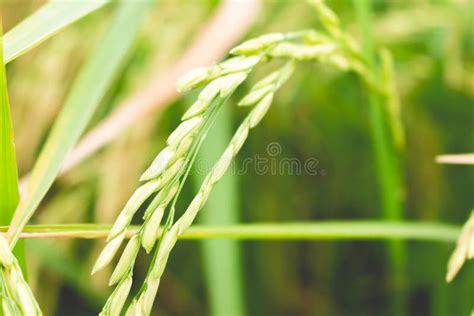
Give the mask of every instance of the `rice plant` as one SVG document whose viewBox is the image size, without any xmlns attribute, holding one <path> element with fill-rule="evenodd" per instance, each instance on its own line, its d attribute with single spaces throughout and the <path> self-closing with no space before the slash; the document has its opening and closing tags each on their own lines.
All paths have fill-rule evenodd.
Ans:
<svg viewBox="0 0 474 316">
<path fill-rule="evenodd" d="M 451 282 L 459 271 L 466 260 L 474 258 L 474 217 L 471 211 L 471 215 L 465 224 L 459 237 L 457 243 L 456 247 L 449 261 L 448 265 L 448 269 L 446 277 L 447 282 Z"/>
<path fill-rule="evenodd" d="M 192 71 L 178 81 L 178 91 L 187 91 L 201 84 L 209 82 L 199 95 L 197 100 L 183 115 L 182 122 L 168 138 L 166 146 L 139 179 L 146 182 L 136 190 L 121 212 L 107 238 L 107 244 L 94 266 L 93 273 L 102 268 L 111 261 L 124 239 L 126 230 L 140 206 L 152 195 L 157 193 L 143 215 L 144 223 L 138 234 L 129 240 L 109 281 L 109 285 L 118 285 L 101 312 L 105 315 L 120 313 L 131 287 L 133 266 L 141 244 L 148 254 L 154 246 L 165 210 L 171 201 L 170 211 L 150 268 L 144 283 L 128 309 L 126 314 L 135 315 L 146 315 L 150 313 L 167 260 L 179 236 L 190 226 L 205 203 L 213 187 L 222 177 L 246 140 L 250 129 L 255 127 L 268 111 L 277 90 L 291 75 L 296 61 L 311 60 L 327 63 L 337 67 L 342 70 L 351 70 L 357 72 L 365 82 L 368 87 L 394 103 L 396 96 L 389 71 L 391 66 L 389 51 L 383 51 L 386 78 L 378 83 L 378 74 L 371 72 L 367 66 L 369 63 L 363 56 L 360 49 L 352 38 L 340 29 L 340 23 L 336 15 L 320 1 L 311 1 L 325 27 L 326 33 L 319 33 L 313 30 L 284 34 L 277 33 L 264 35 L 247 41 L 233 48 L 230 53 L 237 56 L 209 68 L 200 68 Z M 229 145 L 204 181 L 198 193 L 181 216 L 175 221 L 175 204 L 196 154 L 219 108 L 239 85 L 245 80 L 249 72 L 260 62 L 276 58 L 290 59 L 288 63 L 282 68 L 270 74 L 253 86 L 251 91 L 238 104 L 242 106 L 255 106 L 236 131 Z M 392 129 L 399 145 L 403 140 L 402 131 L 399 121 L 399 107 L 393 104 L 390 108 L 392 115 Z"/>
<path fill-rule="evenodd" d="M 103 28 L 75 78 L 65 85 L 69 89 L 64 98 L 64 105 L 50 122 L 50 132 L 36 145 L 40 150 L 28 174 L 15 154 L 16 135 L 14 106 L 10 107 L 5 66 L 1 68 L 0 197 L 2 232 L 0 239 L 0 270 L 2 307 L 4 315 L 40 315 L 53 313 L 51 303 L 42 304 L 47 295 L 38 291 L 42 282 L 35 271 L 42 263 L 33 263 L 34 281 L 27 282 L 31 264 L 28 260 L 31 251 L 60 272 L 76 290 L 95 303 L 94 314 L 101 305 L 100 315 L 152 315 L 156 298 L 162 300 L 165 272 L 178 240 L 224 238 L 251 240 L 388 240 L 386 287 L 392 290 L 384 312 L 399 315 L 408 314 L 411 287 L 416 288 L 411 256 L 438 261 L 443 267 L 447 257 L 443 250 L 417 253 L 401 240 L 458 242 L 448 264 L 447 282 L 453 281 L 466 260 L 473 257 L 474 234 L 472 214 L 463 228 L 443 223 L 411 223 L 405 220 L 415 202 L 416 190 L 411 182 L 418 171 L 406 174 L 405 164 L 417 149 L 409 135 L 415 128 L 409 122 L 405 101 L 421 79 L 409 68 L 403 77 L 397 67 L 401 48 L 383 47 L 374 41 L 379 12 L 397 10 L 388 3 L 382 10 L 369 1 L 354 1 L 350 11 L 361 34 L 355 36 L 345 20 L 348 8 L 342 8 L 341 18 L 323 0 L 311 0 L 294 6 L 311 18 L 297 23 L 272 27 L 247 40 L 239 40 L 260 15 L 236 10 L 240 4 L 259 12 L 259 1 L 237 4 L 229 0 L 221 3 L 203 32 L 173 68 L 161 68 L 150 86 L 127 98 L 128 89 L 138 84 L 131 78 L 148 64 L 153 39 L 163 52 L 161 59 L 166 60 L 166 41 L 178 42 L 180 37 L 150 27 L 152 14 L 166 16 L 174 5 L 183 15 L 200 7 L 216 5 L 207 3 L 159 4 L 148 1 L 92 1 L 77 3 L 49 2 L 3 35 L 2 59 L 6 65 L 41 44 L 52 41 L 71 25 L 86 28 L 90 17 L 100 21 Z M 272 105 L 291 99 L 301 100 L 311 94 L 335 105 L 333 111 L 338 114 L 341 99 L 350 99 L 357 117 L 366 119 L 369 148 L 371 177 L 368 191 L 372 197 L 364 207 L 377 205 L 383 221 L 313 221 L 305 223 L 265 223 L 210 226 L 195 224 L 211 194 L 236 160 L 248 151 L 254 140 L 249 134 L 273 114 Z M 175 89 L 186 101 L 195 98 L 182 115 L 180 109 L 173 110 L 181 121 L 166 138 L 165 145 L 139 177 L 115 175 L 118 166 L 141 169 L 140 163 L 120 159 L 120 151 L 109 160 L 97 159 L 89 170 L 78 164 L 88 156 L 101 157 L 100 148 L 118 137 L 123 124 L 143 125 L 141 138 L 148 149 L 156 146 L 152 124 L 144 118 L 176 98 Z M 219 157 L 203 177 L 194 178 L 201 185 L 190 195 L 190 184 L 206 142 L 223 109 L 238 108 L 241 114 L 229 139 L 221 139 L 227 146 L 219 151 Z M 87 251 L 94 262 L 90 277 L 88 263 L 77 263 L 45 243 L 24 243 L 24 238 L 86 239 L 107 238 L 99 254 Z M 113 211 L 105 214 L 114 225 L 86 224 L 49 224 L 70 197 L 72 206 L 83 207 L 78 221 L 90 221 L 90 201 L 101 201 Z M 72 195 L 91 172 L 103 168 L 104 178 L 113 175 L 103 186 L 110 194 L 124 197 L 137 178 L 140 183 L 125 202 L 119 199 L 110 204 L 99 194 L 90 200 L 88 193 Z M 290 123 L 294 144 L 312 137 L 303 117 Z M 323 312 L 346 315 L 344 308 L 328 305 L 323 308 L 283 309 L 282 314 Z M 210 292 L 210 300 L 220 300 L 220 313 L 245 314 L 244 299 L 235 298 L 234 311 L 226 309 L 222 297 Z M 56 190 L 55 179 L 74 167 L 80 171 L 66 180 L 72 190 Z M 445 78 L 448 86 L 469 96 L 469 86 L 449 73 Z M 432 290 L 437 297 L 460 295 L 460 301 L 468 295 L 458 290 L 448 293 L 443 284 Z M 287 188 L 286 198 L 307 201 L 306 190 Z M 234 34 L 239 28 L 222 27 L 234 13 L 242 24 L 242 34 Z M 445 299 L 428 307 L 440 315 L 450 306 Z M 304 83 L 307 88 L 298 97 L 287 92 Z M 461 53 L 445 67 L 451 71 L 455 64 L 465 62 Z M 249 314 L 277 313 L 281 310 L 260 310 L 251 307 Z M 207 55 L 222 57 L 210 67 Z M 458 310 L 472 309 L 472 303 L 465 301 Z M 31 219 L 41 224 L 41 216 L 47 219 L 44 225 L 28 225 Z M 83 244 L 67 244 L 83 254 Z M 126 151 L 135 152 L 138 144 L 126 144 Z M 249 283 L 244 291 L 259 292 L 258 288 Z M 334 143 L 342 141 L 339 133 L 329 136 Z M 351 188 L 350 196 L 357 196 L 362 189 Z M 124 104 L 114 112 L 113 106 L 118 100 Z M 186 27 L 191 31 L 195 27 L 191 18 Z M 134 109 L 143 113 L 126 118 Z M 135 50 L 140 52 L 138 60 L 131 57 Z M 112 16 L 110 21 L 101 18 L 110 12 Z M 136 157 L 146 159 L 137 148 Z M 99 185 L 90 183 L 85 192 Z M 326 169 L 318 169 L 319 175 L 326 175 Z M 273 262 L 262 253 L 263 262 Z M 211 259 L 205 256 L 203 264 L 210 264 Z M 282 9 L 274 4 L 273 14 Z M 320 182 L 312 178 L 309 187 Z M 218 44 L 234 37 L 232 43 Z M 13 92 L 12 101 L 17 100 L 18 94 Z M 345 191 L 339 186 L 341 200 Z M 399 78 L 411 78 L 408 84 Z M 279 32 L 278 28 L 296 30 Z M 102 119 L 104 125 L 93 126 Z M 205 279 L 196 271 L 198 280 Z M 464 49 L 459 40 L 457 49 Z M 303 132 L 297 137 L 300 124 Z M 105 283 L 99 278 L 108 275 Z M 19 180 L 18 171 L 25 176 Z M 317 194 L 308 188 L 309 195 Z"/>
</svg>

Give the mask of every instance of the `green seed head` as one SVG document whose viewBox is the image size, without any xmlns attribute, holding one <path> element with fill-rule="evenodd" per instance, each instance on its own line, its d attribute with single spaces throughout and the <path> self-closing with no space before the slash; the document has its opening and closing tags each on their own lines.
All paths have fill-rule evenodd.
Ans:
<svg viewBox="0 0 474 316">
<path fill-rule="evenodd" d="M 178 93 L 179 92 L 184 92 L 192 89 L 199 84 L 204 81 L 208 79 L 210 73 L 209 68 L 205 67 L 201 67 L 190 71 L 185 75 L 178 79 L 177 86 Z"/>
<path fill-rule="evenodd" d="M 231 145 L 233 146 L 233 150 L 235 153 L 239 152 L 244 143 L 248 136 L 248 132 L 250 127 L 249 122 L 248 120 L 245 120 L 239 127 L 235 134 L 234 135 L 231 141 Z"/>
<path fill-rule="evenodd" d="M 14 257 L 11 251 L 11 249 L 8 243 L 2 234 L 0 237 L 0 264 L 6 267 L 11 266 L 14 260 Z"/>
<path fill-rule="evenodd" d="M 283 40 L 285 38 L 283 34 L 279 33 L 273 33 L 257 37 L 259 38 L 249 40 L 237 46 L 231 50 L 231 54 L 240 55 L 252 55 L 257 53 L 270 46 L 271 45 Z"/>
<path fill-rule="evenodd" d="M 232 161 L 233 155 L 234 154 L 232 146 L 228 146 L 224 153 L 220 158 L 213 168 L 212 173 L 210 180 L 210 183 L 213 185 L 219 181 L 225 173 L 227 170 L 229 166 Z"/>
<path fill-rule="evenodd" d="M 229 73 L 240 72 L 248 70 L 255 66 L 262 58 L 261 56 L 238 56 L 231 58 L 223 62 L 218 65 L 222 70 L 223 73 Z"/>
<path fill-rule="evenodd" d="M 155 279 L 147 281 L 147 286 L 145 290 L 142 294 L 139 300 L 141 301 L 141 309 L 142 315 L 149 315 L 151 311 L 156 295 L 159 285 L 160 281 L 159 277 L 158 279 Z"/>
<path fill-rule="evenodd" d="M 456 247 L 448 262 L 448 269 L 446 277 L 446 282 L 451 282 L 460 270 L 467 259 L 472 259 L 474 256 L 474 212 L 472 212 L 470 217 L 464 226 L 459 237 L 457 241 Z"/>
<path fill-rule="evenodd" d="M 140 239 L 138 235 L 134 235 L 128 242 L 113 272 L 109 281 L 109 285 L 113 285 L 119 283 L 132 269 L 137 255 L 140 247 Z"/>
<path fill-rule="evenodd" d="M 181 171 L 184 166 L 186 162 L 186 161 L 185 157 L 182 157 L 172 164 L 163 174 L 161 178 L 163 185 L 163 186 L 168 185 L 173 178 Z"/>
<path fill-rule="evenodd" d="M 189 135 L 185 138 L 180 141 L 177 148 L 176 147 L 176 152 L 172 160 L 171 159 L 171 163 L 173 163 L 178 159 L 186 155 L 190 149 L 193 143 L 194 139 L 195 136 L 191 134 L 192 135 Z"/>
<path fill-rule="evenodd" d="M 175 150 L 169 146 L 166 147 L 159 153 L 150 166 L 142 175 L 140 178 L 140 181 L 147 181 L 155 178 L 159 176 L 164 171 L 171 160 L 175 154 Z"/>
<path fill-rule="evenodd" d="M 133 299 L 127 310 L 126 314 L 124 315 L 129 316 L 139 316 L 141 315 L 139 311 L 140 311 L 139 308 L 138 301 L 135 297 L 135 299 Z"/>
<path fill-rule="evenodd" d="M 164 212 L 164 207 L 160 206 L 154 211 L 144 225 L 142 234 L 141 239 L 141 244 L 148 254 L 153 247 L 158 236 L 160 225 Z"/>
<path fill-rule="evenodd" d="M 231 93 L 246 79 L 247 75 L 247 74 L 243 72 L 238 72 L 240 73 L 230 74 L 219 79 L 220 92 L 220 96 L 222 97 L 226 97 L 227 96 Z"/>
<path fill-rule="evenodd" d="M 177 181 L 163 188 L 155 197 L 146 210 L 143 218 L 146 219 L 160 206 L 160 207 L 165 208 L 173 198 L 175 195 L 179 187 L 180 182 L 178 181 Z"/>
<path fill-rule="evenodd" d="M 207 100 L 203 101 L 204 100 L 197 99 L 189 108 L 181 118 L 183 121 L 188 120 L 203 113 L 209 108 L 210 104 Z"/>
<path fill-rule="evenodd" d="M 194 117 L 185 121 L 182 122 L 171 134 L 168 138 L 167 141 L 168 145 L 171 146 L 178 147 L 180 142 L 186 137 L 191 134 L 192 134 L 201 127 L 201 126 L 203 122 L 203 118 L 200 116 L 196 117 Z M 174 151 L 173 154 L 175 154 Z"/>
<path fill-rule="evenodd" d="M 261 120 L 265 115 L 269 108 L 272 102 L 273 98 L 273 93 L 270 93 L 264 97 L 255 107 L 250 114 L 249 120 L 249 124 L 250 128 L 254 128 Z"/>
<path fill-rule="evenodd" d="M 40 315 L 42 314 L 32 293 L 27 283 L 23 279 L 23 282 L 20 282 L 14 285 L 16 294 L 18 298 L 18 305 L 23 315 Z"/>
<path fill-rule="evenodd" d="M 125 231 L 139 207 L 143 204 L 148 197 L 160 188 L 163 181 L 160 179 L 156 179 L 158 180 L 153 180 L 146 183 L 141 186 L 136 190 L 128 201 L 126 205 L 119 215 L 108 235 L 107 241 L 109 241 Z"/>
<path fill-rule="evenodd" d="M 282 42 L 274 46 L 269 53 L 271 56 L 276 57 L 291 58 L 299 60 L 316 60 L 326 58 L 335 51 L 337 47 L 335 43 L 327 43 L 312 45 L 298 44 L 286 42 Z"/>
<path fill-rule="evenodd" d="M 244 97 L 238 104 L 240 106 L 250 106 L 255 104 L 260 101 L 263 97 L 273 90 L 274 88 L 272 84 L 271 84 L 264 86 L 259 89 L 253 90 L 245 96 Z"/>
<path fill-rule="evenodd" d="M 126 301 L 132 285 L 133 280 L 132 279 L 132 275 L 128 274 L 120 283 L 114 291 L 109 299 L 110 304 L 108 304 L 110 315 L 120 315 L 123 307 Z"/>
<path fill-rule="evenodd" d="M 12 299 L 7 296 L 2 296 L 1 301 L 2 299 L 2 308 L 4 316 L 16 316 L 21 315 L 19 310 L 15 303 Z"/>
<path fill-rule="evenodd" d="M 253 86 L 251 91 L 259 90 L 267 86 L 273 86 L 279 76 L 280 70 L 279 70 L 271 73 L 259 81 Z"/>
<path fill-rule="evenodd" d="M 92 273 L 93 274 L 102 269 L 112 260 L 119 248 L 125 236 L 125 232 L 122 232 L 121 234 L 115 237 L 106 244 L 106 245 L 99 256 L 93 268 Z"/>
<path fill-rule="evenodd" d="M 219 77 L 208 84 L 200 93 L 198 97 L 199 100 L 208 105 L 212 102 L 214 98 L 218 95 L 220 90 L 219 87 Z"/>
<path fill-rule="evenodd" d="M 203 193 L 199 192 L 193 199 L 189 205 L 188 206 L 185 212 L 186 216 L 181 217 L 177 222 L 175 225 L 179 225 L 179 234 L 181 234 L 189 227 L 203 204 Z"/>
</svg>

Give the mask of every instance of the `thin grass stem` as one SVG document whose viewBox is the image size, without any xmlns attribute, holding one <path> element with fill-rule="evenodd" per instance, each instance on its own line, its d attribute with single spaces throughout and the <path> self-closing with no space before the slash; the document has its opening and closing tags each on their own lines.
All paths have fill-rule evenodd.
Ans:
<svg viewBox="0 0 474 316">
<path fill-rule="evenodd" d="M 181 235 L 179 239 L 190 240 L 213 239 L 266 240 L 411 240 L 441 242 L 455 242 L 461 230 L 461 226 L 438 223 L 422 222 L 391 222 L 372 220 L 374 221 L 331 221 L 314 223 L 310 222 L 272 223 L 262 223 L 216 226 L 193 225 Z M 112 225 L 88 224 L 79 224 L 37 225 L 26 225 L 19 238 L 72 238 L 89 239 L 106 238 Z M 130 226 L 125 237 L 130 237 L 138 232 L 140 226 Z M 1 226 L 0 232 L 7 232 L 8 226 Z"/>
<path fill-rule="evenodd" d="M 388 124 L 384 112 L 384 105 L 381 96 L 372 92 L 369 96 L 369 118 L 371 129 L 371 135 L 373 146 L 373 151 L 376 168 L 376 173 L 381 199 L 381 205 L 384 218 L 388 220 L 400 220 L 403 216 L 403 197 L 404 191 L 402 183 L 402 173 L 395 153 L 393 141 L 390 138 L 387 128 Z M 363 37 L 363 53 L 371 68 L 374 74 L 377 74 L 376 55 L 372 35 L 372 14 L 371 2 L 366 0 L 353 0 L 356 11 L 357 18 Z M 403 288 L 405 267 L 404 260 L 404 252 L 403 244 L 398 241 L 391 241 L 389 248 L 389 256 L 393 273 L 393 281 L 395 286 L 399 289 Z M 397 294 L 398 298 L 394 302 L 393 308 L 394 313 L 398 315 L 403 314 L 404 306 L 403 298 Z"/>
</svg>

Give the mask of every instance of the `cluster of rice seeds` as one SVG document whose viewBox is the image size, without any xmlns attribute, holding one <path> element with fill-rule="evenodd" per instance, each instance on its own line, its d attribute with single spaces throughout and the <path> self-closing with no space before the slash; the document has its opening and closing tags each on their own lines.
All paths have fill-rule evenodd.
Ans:
<svg viewBox="0 0 474 316">
<path fill-rule="evenodd" d="M 205 135 L 201 135 L 209 122 L 213 109 L 211 105 L 216 99 L 225 100 L 246 78 L 248 73 L 260 62 L 266 59 L 268 49 L 283 41 L 301 38 L 315 38 L 314 32 L 303 31 L 285 34 L 278 33 L 266 35 L 246 42 L 233 50 L 234 53 L 251 51 L 251 53 L 233 57 L 221 63 L 208 67 L 199 68 L 190 72 L 178 81 L 177 87 L 180 92 L 191 90 L 202 85 L 207 84 L 205 88 L 201 91 L 197 100 L 182 117 L 182 122 L 168 138 L 167 145 L 158 155 L 147 170 L 143 174 L 140 179 L 144 183 L 133 194 L 117 218 L 109 234 L 106 245 L 97 260 L 92 273 L 99 271 L 113 259 L 125 238 L 126 231 L 138 209 L 151 196 L 156 194 L 145 212 L 144 223 L 138 233 L 129 240 L 121 256 L 109 281 L 109 285 L 117 285 L 104 307 L 102 314 L 107 315 L 119 314 L 131 288 L 133 266 L 141 245 L 149 253 L 154 245 L 160 229 L 160 224 L 168 205 L 179 191 L 183 176 L 189 165 L 196 148 Z M 145 282 L 139 298 L 155 296 L 148 293 L 158 290 L 158 282 Z M 273 94 L 269 94 L 257 109 L 262 109 L 265 101 L 269 107 Z M 160 244 L 173 245 L 165 240 L 174 234 L 170 233 L 164 235 Z M 161 262 L 165 261 L 160 257 L 154 270 L 160 270 Z M 143 299 L 136 299 L 132 307 L 143 301 Z M 257 114 L 253 114 L 252 122 L 256 121 Z M 161 252 L 165 251 L 166 247 L 160 246 Z M 140 304 L 147 308 L 148 304 L 144 303 Z M 162 274 L 155 271 L 152 275 Z"/>
<path fill-rule="evenodd" d="M 102 310 L 102 315 L 118 315 L 122 309 L 131 288 L 133 267 L 137 254 L 142 246 L 148 254 L 155 244 L 166 208 L 179 192 L 181 182 L 201 139 L 212 114 L 216 110 L 212 105 L 217 100 L 225 100 L 246 78 L 249 71 L 261 60 L 261 56 L 239 56 L 208 68 L 202 68 L 189 74 L 179 81 L 179 90 L 184 91 L 191 89 L 203 83 L 208 82 L 207 86 L 201 91 L 196 101 L 183 116 L 181 124 L 171 133 L 167 140 L 167 146 L 160 152 L 140 179 L 143 183 L 133 194 L 117 218 L 108 236 L 106 245 L 97 260 L 92 273 L 99 271 L 113 259 L 125 238 L 126 231 L 137 211 L 146 200 L 155 194 L 143 217 L 144 222 L 138 233 L 129 240 L 113 272 L 109 282 L 110 285 L 117 285 Z"/>
<path fill-rule="evenodd" d="M 459 271 L 467 259 L 474 259 L 474 210 L 473 210 L 468 220 L 465 224 L 457 241 L 456 247 L 448 263 L 448 269 L 446 277 L 446 282 L 451 282 Z"/>
<path fill-rule="evenodd" d="M 368 67 L 365 59 L 360 49 L 351 36 L 340 28 L 339 20 L 332 10 L 326 6 L 322 1 L 316 0 L 314 3 L 318 13 L 326 29 L 327 33 L 323 33 L 312 30 L 301 31 L 284 34 L 277 33 L 265 35 L 245 42 L 231 50 L 231 53 L 235 55 L 248 56 L 259 53 L 265 49 L 267 57 L 312 61 L 317 61 L 334 66 L 343 71 L 354 71 L 362 78 L 369 88 L 379 92 L 384 91 L 379 86 L 378 81 Z"/>
<path fill-rule="evenodd" d="M 110 285 L 117 285 L 104 307 L 101 315 L 119 315 L 131 289 L 133 266 L 140 247 L 149 253 L 154 246 L 160 230 L 160 225 L 169 203 L 173 200 L 168 222 L 164 230 L 147 277 L 140 291 L 128 308 L 127 315 L 149 315 L 170 251 L 180 235 L 189 227 L 207 199 L 215 183 L 223 176 L 231 161 L 246 140 L 249 130 L 257 125 L 266 113 L 271 105 L 275 91 L 286 81 L 293 71 L 293 61 L 307 60 L 318 61 L 333 65 L 342 70 L 353 70 L 372 85 L 376 85 L 374 78 L 350 37 L 340 30 L 337 17 L 331 15 L 330 8 L 322 9 L 320 1 L 316 1 L 328 34 L 308 30 L 283 34 L 279 33 L 268 34 L 246 41 L 230 51 L 236 56 L 214 66 L 195 69 L 178 80 L 177 89 L 181 92 L 186 91 L 205 85 L 197 100 L 183 116 L 182 122 L 168 138 L 167 145 L 158 155 L 140 179 L 144 184 L 137 189 L 119 215 L 108 236 L 107 243 L 94 266 L 93 273 L 101 269 L 111 261 L 125 238 L 126 230 L 140 206 L 152 195 L 156 194 L 145 212 L 143 225 L 137 234 L 130 239 L 110 279 Z M 185 173 L 191 166 L 193 158 L 209 127 L 211 119 L 217 110 L 212 105 L 214 101 L 220 99 L 220 106 L 246 78 L 248 74 L 257 64 L 272 58 L 280 58 L 291 60 L 284 67 L 268 76 L 255 85 L 247 96 L 238 103 L 242 106 L 255 106 L 239 127 L 231 142 L 202 185 L 200 190 L 181 217 L 173 224 L 174 204 L 186 177 Z"/>
<path fill-rule="evenodd" d="M 337 41 L 329 35 L 328 37 L 320 38 L 315 43 L 311 42 L 302 43 L 294 42 L 282 42 L 274 46 L 268 53 L 269 56 L 277 58 L 290 58 L 301 61 L 316 61 L 333 66 L 343 71 L 353 71 L 357 73 L 371 89 L 380 90 L 378 87 L 376 82 L 373 78 L 373 74 L 370 72 L 364 59 L 351 54 Z"/>
<path fill-rule="evenodd" d="M 255 127 L 261 120 L 267 112 L 271 104 L 275 92 L 290 76 L 294 70 L 293 62 L 289 62 L 284 67 L 268 76 L 255 85 L 248 95 L 243 98 L 239 104 L 246 106 L 254 106 L 248 115 L 243 121 L 234 135 L 230 143 L 203 182 L 199 191 L 180 218 L 167 230 L 163 234 L 152 265 L 139 295 L 132 303 L 127 311 L 127 315 L 147 315 L 150 313 L 162 275 L 170 253 L 180 235 L 191 225 L 198 213 L 205 203 L 215 184 L 222 178 L 229 166 L 232 160 L 240 150 L 246 139 L 250 129 Z"/>
<path fill-rule="evenodd" d="M 2 304 L 3 314 L 7 316 L 12 315 L 26 315 L 30 316 L 43 315 L 36 300 L 28 284 L 25 280 L 17 260 L 12 253 L 10 248 L 7 242 L 3 236 L 0 236 L 0 258 L 2 285 Z"/>
<path fill-rule="evenodd" d="M 331 37 L 335 40 L 351 55 L 359 59 L 363 59 L 360 47 L 351 35 L 342 29 L 340 21 L 338 17 L 332 9 L 325 5 L 324 0 L 307 0 L 316 10 L 316 12 L 324 27 Z"/>
</svg>

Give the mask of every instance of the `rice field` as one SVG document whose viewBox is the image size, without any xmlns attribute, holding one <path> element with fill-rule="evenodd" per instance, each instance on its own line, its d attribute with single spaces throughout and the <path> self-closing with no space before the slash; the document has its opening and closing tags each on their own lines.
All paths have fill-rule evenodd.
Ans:
<svg viewBox="0 0 474 316">
<path fill-rule="evenodd" d="M 309 0 L 285 1 L 253 0 L 121 1 L 5 0 L 0 3 L 1 13 L 0 126 L 0 298 L 4 315 L 210 315 L 217 316 L 270 315 L 471 315 L 474 311 L 474 218 L 473 203 L 474 175 L 474 1 Z"/>
</svg>

